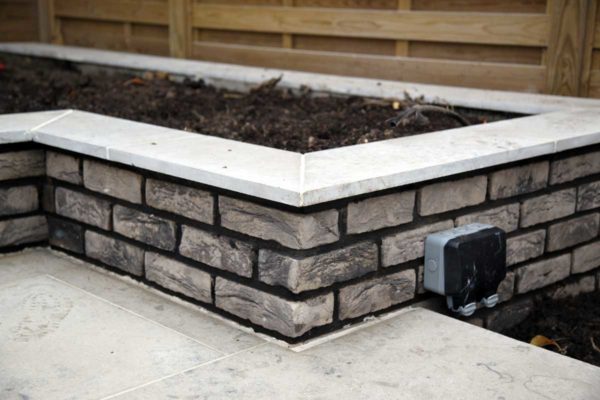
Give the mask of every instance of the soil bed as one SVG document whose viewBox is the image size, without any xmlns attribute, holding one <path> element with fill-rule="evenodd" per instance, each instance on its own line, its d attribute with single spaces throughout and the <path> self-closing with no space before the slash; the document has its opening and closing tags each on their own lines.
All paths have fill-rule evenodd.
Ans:
<svg viewBox="0 0 600 400">
<path fill-rule="evenodd" d="M 520 324 L 503 332 L 504 335 L 527 342 L 537 335 L 542 335 L 555 341 L 560 347 L 562 351 L 555 346 L 546 346 L 547 349 L 559 352 L 573 358 L 595 365 L 600 367 L 600 290 L 587 294 L 583 294 L 573 298 L 568 298 L 561 300 L 554 300 L 538 301 L 535 306 L 533 314 Z"/>
<path fill-rule="evenodd" d="M 396 116 L 408 106 L 422 103 L 418 100 L 405 99 L 403 93 L 395 100 L 316 95 L 307 89 L 297 93 L 277 88 L 276 82 L 264 83 L 248 93 L 242 93 L 219 89 L 200 82 L 173 83 L 165 74 L 147 72 L 140 78 L 127 73 L 83 72 L 72 64 L 31 58 L 0 55 L 0 114 L 70 108 L 143 122 L 304 153 L 314 151 L 460 127 L 465 124 L 454 116 L 433 110 L 425 110 L 420 114 L 426 118 L 412 115 L 394 129 L 385 121 Z M 471 124 L 485 123 L 520 116 L 515 114 L 456 108 L 456 112 Z"/>
</svg>

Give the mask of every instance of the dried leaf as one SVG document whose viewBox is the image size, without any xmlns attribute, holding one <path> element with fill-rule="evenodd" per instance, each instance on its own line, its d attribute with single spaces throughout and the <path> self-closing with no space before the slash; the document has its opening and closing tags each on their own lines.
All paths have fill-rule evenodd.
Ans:
<svg viewBox="0 0 600 400">
<path fill-rule="evenodd" d="M 139 86 L 144 85 L 146 84 L 143 79 L 137 77 L 133 77 L 135 78 L 130 79 L 125 82 L 124 81 L 124 86 L 134 85 Z"/>
<path fill-rule="evenodd" d="M 539 347 L 554 346 L 559 352 L 563 353 L 563 348 L 554 340 L 546 337 L 542 335 L 536 335 L 531 339 L 530 344 Z"/>
</svg>

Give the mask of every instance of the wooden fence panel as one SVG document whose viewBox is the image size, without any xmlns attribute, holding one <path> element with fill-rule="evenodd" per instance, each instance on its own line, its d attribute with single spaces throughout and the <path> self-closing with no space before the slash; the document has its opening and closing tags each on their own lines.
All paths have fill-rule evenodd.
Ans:
<svg viewBox="0 0 600 400">
<path fill-rule="evenodd" d="M 42 41 L 224 62 L 356 76 L 495 89 L 600 97 L 600 14 L 596 0 L 241 0 L 0 0 L 0 40 L 31 40 L 38 37 Z M 39 14 L 38 22 L 26 33 L 14 23 L 2 23 L 9 13 L 1 7 L 9 3 L 27 7 L 31 15 Z M 32 18 L 23 14 L 19 18 Z"/>
<path fill-rule="evenodd" d="M 38 36 L 37 11 L 35 3 L 27 0 L 2 0 L 0 3 L 0 41 L 30 41 L 37 40 Z"/>
</svg>

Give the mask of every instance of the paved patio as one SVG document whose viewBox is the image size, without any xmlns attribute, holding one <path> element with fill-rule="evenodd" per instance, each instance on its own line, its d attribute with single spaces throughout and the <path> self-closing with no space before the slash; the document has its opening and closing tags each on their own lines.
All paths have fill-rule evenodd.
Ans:
<svg viewBox="0 0 600 400">
<path fill-rule="evenodd" d="M 285 348 L 133 282 L 89 267 L 84 263 L 46 249 L 33 249 L 0 257 L 0 399 L 164 399 L 272 399 L 398 399 L 600 399 L 600 368 L 533 347 L 424 309 L 411 309 L 385 321 L 378 322 L 299 352 Z"/>
</svg>

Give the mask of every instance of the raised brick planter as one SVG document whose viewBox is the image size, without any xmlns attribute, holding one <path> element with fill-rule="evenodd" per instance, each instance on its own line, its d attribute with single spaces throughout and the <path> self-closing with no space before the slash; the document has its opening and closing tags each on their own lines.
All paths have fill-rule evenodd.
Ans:
<svg viewBox="0 0 600 400">
<path fill-rule="evenodd" d="M 330 158 L 334 169 L 341 158 L 353 156 L 362 148 L 366 157 L 393 151 L 383 143 L 309 154 L 301 157 L 302 175 L 296 187 L 295 175 L 285 175 L 288 164 L 298 158 L 292 153 L 195 135 L 83 113 L 56 113 L 42 129 L 33 124 L 16 140 L 14 130 L 1 129 L 29 116 L 0 116 L 0 140 L 38 143 L 0 144 L 0 247 L 6 252 L 26 245 L 48 243 L 54 248 L 130 276 L 265 333 L 294 342 L 335 330 L 369 316 L 432 298 L 422 288 L 424 238 L 431 233 L 474 222 L 493 223 L 508 232 L 507 262 L 511 268 L 500 290 L 501 306 L 475 314 L 476 320 L 493 329 L 502 329 L 527 316 L 534 296 L 545 293 L 557 297 L 598 289 L 600 266 L 600 127 L 558 125 L 556 136 L 506 151 L 500 144 L 493 151 L 483 145 L 484 162 L 475 147 L 472 158 L 446 161 L 417 170 L 404 166 L 390 175 L 334 184 L 310 181 L 312 172 Z M 168 134 L 181 135 L 179 140 L 215 142 L 214 154 L 224 145 L 223 158 L 208 166 L 197 161 L 170 160 L 161 147 L 170 145 Z M 87 117 L 91 126 L 101 124 L 107 136 L 130 128 L 135 139 L 117 148 L 74 130 L 84 125 Z M 234 169 L 245 147 L 250 152 L 266 152 L 282 159 L 281 168 L 252 167 L 252 160 L 246 160 L 248 168 Z M 476 140 L 498 141 L 492 128 L 483 126 Z M 396 145 L 420 140 L 415 137 L 392 140 Z M 465 131 L 465 147 L 473 136 L 470 130 Z M 436 134 L 421 135 L 430 144 Z M 274 176 L 263 181 L 257 171 Z M 498 135 L 513 126 L 507 122 Z M 237 160 L 226 159 L 230 151 Z M 600 116 L 589 124 L 600 123 Z"/>
</svg>

